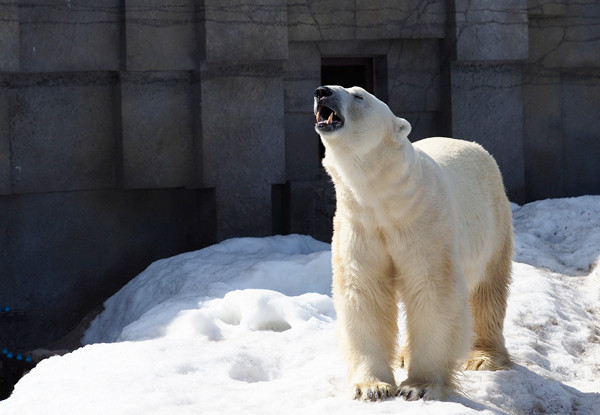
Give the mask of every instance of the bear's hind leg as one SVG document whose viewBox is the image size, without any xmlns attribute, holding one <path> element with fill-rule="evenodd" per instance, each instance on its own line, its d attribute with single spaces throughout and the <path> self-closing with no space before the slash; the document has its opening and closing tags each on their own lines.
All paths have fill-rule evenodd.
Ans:
<svg viewBox="0 0 600 415">
<path fill-rule="evenodd" d="M 467 370 L 497 370 L 506 369 L 511 366 L 511 361 L 505 346 L 503 331 L 503 326 L 506 310 L 511 271 L 512 244 L 510 238 L 505 249 L 500 252 L 499 256 L 488 264 L 485 277 L 470 294 L 470 303 L 474 325 L 475 339 L 469 359 L 464 363 L 463 368 Z"/>
</svg>

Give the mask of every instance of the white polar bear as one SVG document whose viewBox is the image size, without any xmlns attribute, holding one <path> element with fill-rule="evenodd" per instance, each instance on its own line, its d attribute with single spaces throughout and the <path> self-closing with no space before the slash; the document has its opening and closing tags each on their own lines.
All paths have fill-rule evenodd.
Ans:
<svg viewBox="0 0 600 415">
<path fill-rule="evenodd" d="M 406 120 L 396 117 L 385 103 L 358 87 L 325 86 L 316 89 L 314 105 L 316 128 L 326 149 L 323 164 L 334 182 L 337 202 L 332 243 L 333 295 L 341 331 L 341 338 L 356 398 L 372 400 L 398 395 L 408 400 L 425 399 L 442 399 L 455 389 L 455 374 L 462 359 L 467 358 L 464 368 L 474 370 L 507 368 L 511 364 L 502 333 L 511 271 L 512 245 L 512 214 L 497 165 L 493 158 L 478 144 L 447 138 L 430 138 L 411 144 L 407 138 L 411 128 Z M 399 353 L 397 347 L 398 300 L 405 304 L 408 337 Z M 397 389 L 392 368 L 397 364 L 408 368 L 408 377 Z"/>
</svg>

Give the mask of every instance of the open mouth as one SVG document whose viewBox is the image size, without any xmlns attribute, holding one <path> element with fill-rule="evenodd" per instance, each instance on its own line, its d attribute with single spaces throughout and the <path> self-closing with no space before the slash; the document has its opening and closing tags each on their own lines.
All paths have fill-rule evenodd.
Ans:
<svg viewBox="0 0 600 415">
<path fill-rule="evenodd" d="M 344 120 L 342 116 L 330 108 L 326 106 L 322 105 L 318 105 L 316 113 L 316 124 L 317 128 L 321 129 L 330 130 L 334 130 L 339 128 L 343 126 Z"/>
</svg>

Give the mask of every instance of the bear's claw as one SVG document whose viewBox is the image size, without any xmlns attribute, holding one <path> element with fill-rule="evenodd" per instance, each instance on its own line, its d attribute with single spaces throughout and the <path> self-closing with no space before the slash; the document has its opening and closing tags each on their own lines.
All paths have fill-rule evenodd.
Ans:
<svg viewBox="0 0 600 415">
<path fill-rule="evenodd" d="M 397 389 L 396 396 L 401 397 L 408 401 L 415 401 L 420 399 L 427 400 L 441 400 L 445 395 L 443 386 L 433 383 L 420 383 L 410 384 L 406 381 Z"/>
<path fill-rule="evenodd" d="M 370 401 L 374 401 L 381 400 L 389 398 L 393 396 L 393 388 L 390 384 L 384 383 L 376 383 L 368 385 L 356 385 L 354 399 L 361 399 Z"/>
</svg>

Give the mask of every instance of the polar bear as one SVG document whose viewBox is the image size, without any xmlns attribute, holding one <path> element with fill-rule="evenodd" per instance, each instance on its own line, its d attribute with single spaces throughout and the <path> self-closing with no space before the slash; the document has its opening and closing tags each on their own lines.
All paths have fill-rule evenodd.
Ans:
<svg viewBox="0 0 600 415">
<path fill-rule="evenodd" d="M 456 388 L 455 376 L 462 360 L 465 370 L 495 370 L 509 367 L 511 363 L 502 332 L 511 273 L 512 253 L 512 214 L 497 163 L 480 145 L 460 140 L 439 137 L 424 139 L 413 144 L 406 138 L 412 128 L 407 121 L 394 115 L 386 104 L 359 87 L 322 86 L 316 90 L 314 99 L 315 127 L 325 147 L 323 164 L 334 183 L 337 201 L 332 242 L 333 298 L 339 321 L 342 347 L 348 364 L 355 399 L 375 400 L 397 395 L 409 400 L 426 399 L 443 399 Z M 397 349 L 399 301 L 403 302 L 406 314 L 407 336 L 401 349 Z M 407 367 L 408 377 L 397 388 L 393 372 L 395 365 Z"/>
</svg>

